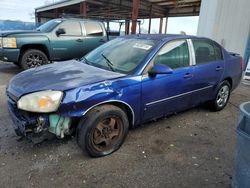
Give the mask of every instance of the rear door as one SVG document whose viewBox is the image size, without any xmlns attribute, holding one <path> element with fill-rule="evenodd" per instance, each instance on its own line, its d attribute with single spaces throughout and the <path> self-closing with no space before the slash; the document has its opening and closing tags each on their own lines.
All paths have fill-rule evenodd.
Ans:
<svg viewBox="0 0 250 188">
<path fill-rule="evenodd" d="M 223 75 L 223 73 L 225 66 L 222 51 L 220 46 L 214 42 L 210 40 L 206 39 L 194 39 L 192 40 L 193 48 L 193 52 L 195 57 L 194 72 L 194 80 L 193 78 L 194 90 L 197 92 L 194 92 L 192 100 L 194 105 L 204 102 L 213 98 L 213 93 L 215 88 L 220 82 Z"/>
<path fill-rule="evenodd" d="M 84 42 L 84 46 L 83 46 L 85 54 L 99 46 L 104 43 L 107 42 L 107 38 L 106 31 L 102 23 L 94 21 L 84 21 L 83 24 L 83 28 L 85 32 Z"/>
<path fill-rule="evenodd" d="M 188 44 L 186 40 L 177 40 L 166 43 L 160 50 L 146 69 L 150 69 L 154 64 L 164 64 L 168 66 L 173 69 L 173 74 L 160 74 L 153 76 L 148 74 L 146 70 L 142 78 L 142 117 L 142 121 L 147 121 L 147 120 L 188 108 L 191 98 L 192 87 L 193 73 L 193 67 L 189 65 L 191 65 L 190 56 L 188 48 Z"/>
<path fill-rule="evenodd" d="M 53 59 L 56 60 L 64 60 L 76 58 L 79 58 L 83 56 L 83 39 L 82 30 L 79 21 L 73 20 L 70 20 L 62 22 L 59 26 L 58 24 L 57 28 L 52 32 L 53 37 L 51 41 L 51 46 L 53 53 Z M 59 28 L 61 28 L 65 30 L 65 34 L 57 35 L 56 32 Z"/>
</svg>

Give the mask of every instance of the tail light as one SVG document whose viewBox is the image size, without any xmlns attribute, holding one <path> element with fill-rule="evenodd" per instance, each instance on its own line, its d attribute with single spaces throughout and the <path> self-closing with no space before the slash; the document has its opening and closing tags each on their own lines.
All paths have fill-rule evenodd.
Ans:
<svg viewBox="0 0 250 188">
<path fill-rule="evenodd" d="M 245 70 L 244 69 L 244 59 L 242 57 L 241 64 L 241 71 Z"/>
</svg>

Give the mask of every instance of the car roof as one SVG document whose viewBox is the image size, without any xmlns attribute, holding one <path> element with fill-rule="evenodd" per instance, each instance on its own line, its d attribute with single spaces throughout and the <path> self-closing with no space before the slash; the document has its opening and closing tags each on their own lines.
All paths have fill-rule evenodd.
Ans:
<svg viewBox="0 0 250 188">
<path fill-rule="evenodd" d="M 52 20 L 69 21 L 67 20 L 72 21 L 90 21 L 97 22 L 101 22 L 101 21 L 93 19 L 79 18 L 57 18 Z"/>
<path fill-rule="evenodd" d="M 162 41 L 166 41 L 176 39 L 183 39 L 198 38 L 198 37 L 190 35 L 176 34 L 139 34 L 135 35 L 127 35 L 122 37 L 127 38 L 144 39 L 149 40 Z"/>
</svg>

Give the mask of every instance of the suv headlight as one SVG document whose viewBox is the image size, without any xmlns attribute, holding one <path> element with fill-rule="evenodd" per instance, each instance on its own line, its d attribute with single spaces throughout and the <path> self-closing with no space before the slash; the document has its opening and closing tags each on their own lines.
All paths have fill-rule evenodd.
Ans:
<svg viewBox="0 0 250 188">
<path fill-rule="evenodd" d="M 46 91 L 42 91 L 29 94 L 25 95 L 18 100 L 17 104 L 18 108 L 26 111 L 35 112 L 45 112 L 43 113 L 53 112 L 57 110 L 59 106 L 63 96 L 63 92 L 59 91 L 53 91 L 50 90 Z"/>
<path fill-rule="evenodd" d="M 2 47 L 5 48 L 17 48 L 16 38 L 12 37 L 3 37 L 2 40 Z"/>
</svg>

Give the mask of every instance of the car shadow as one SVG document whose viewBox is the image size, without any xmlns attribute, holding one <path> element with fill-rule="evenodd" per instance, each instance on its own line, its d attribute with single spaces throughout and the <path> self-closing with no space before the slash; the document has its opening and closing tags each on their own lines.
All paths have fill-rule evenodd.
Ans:
<svg viewBox="0 0 250 188">
<path fill-rule="evenodd" d="M 18 73 L 22 71 L 22 70 L 19 66 L 15 65 L 12 63 L 10 63 L 0 62 L 0 72 L 2 73 L 13 74 L 13 75 Z"/>
</svg>

